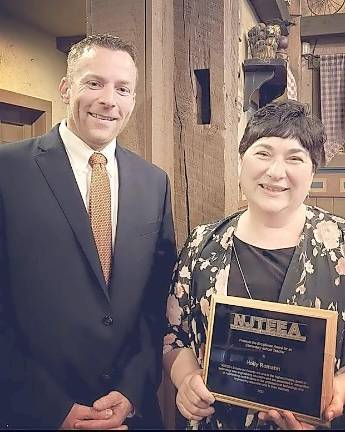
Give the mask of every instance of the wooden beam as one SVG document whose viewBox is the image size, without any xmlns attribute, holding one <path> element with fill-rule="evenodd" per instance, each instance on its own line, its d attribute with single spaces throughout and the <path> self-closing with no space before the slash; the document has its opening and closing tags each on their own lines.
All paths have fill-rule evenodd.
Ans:
<svg viewBox="0 0 345 432">
<path fill-rule="evenodd" d="M 119 137 L 119 142 L 126 147 L 133 151 L 147 160 L 151 161 L 152 153 L 151 142 L 147 142 L 147 117 L 146 110 L 149 109 L 147 105 L 146 86 L 146 37 L 145 33 L 146 23 L 146 0 L 128 0 L 124 1 L 116 0 L 87 0 L 86 4 L 87 18 L 87 28 L 88 34 L 109 33 L 118 36 L 134 45 L 137 53 L 137 65 L 139 78 L 136 90 L 136 106 L 126 127 L 121 133 Z"/>
<path fill-rule="evenodd" d="M 312 16 L 306 16 L 301 18 L 301 41 L 309 41 L 318 37 L 327 36 L 327 37 L 334 36 L 345 36 L 345 14 L 336 14 L 332 15 Z"/>
<path fill-rule="evenodd" d="M 43 99 L 25 95 L 10 91 L 6 90 L 0 89 L 0 102 L 4 103 L 23 107 L 38 111 L 47 112 L 51 112 L 52 108 L 52 102 Z"/>
<path fill-rule="evenodd" d="M 175 62 L 174 87 L 175 109 L 174 123 L 175 151 L 175 209 L 178 246 L 183 244 L 190 230 L 199 224 L 222 218 L 238 209 L 237 167 L 238 151 L 238 111 L 237 107 L 239 56 L 239 2 L 219 0 L 174 0 L 174 44 Z M 199 122 L 198 111 L 198 97 L 201 92 L 209 92 L 210 114 L 209 124 Z M 197 74 L 202 69 L 207 78 L 202 85 L 202 89 L 198 89 Z"/>
<path fill-rule="evenodd" d="M 284 0 L 249 0 L 253 7 L 260 21 L 263 22 L 270 21 L 276 19 L 280 19 L 283 21 L 291 21 L 291 17 L 286 3 Z"/>
<path fill-rule="evenodd" d="M 70 49 L 73 44 L 77 43 L 86 37 L 86 35 L 74 35 L 76 36 L 56 37 L 56 48 L 60 51 L 66 54 L 68 54 L 68 53 Z"/>
<path fill-rule="evenodd" d="M 50 101 L 21 94 L 1 89 L 0 90 L 0 111 L 2 111 L 4 115 L 18 115 L 18 124 L 31 124 L 41 117 L 40 124 L 43 125 L 43 122 L 45 128 L 42 133 L 47 132 L 52 126 L 52 102 Z M 13 108 L 19 107 L 21 108 L 18 110 Z"/>
<path fill-rule="evenodd" d="M 146 119 L 146 150 L 147 158 L 167 172 L 172 186 L 174 185 L 174 98 L 173 90 L 174 74 L 174 10 L 172 1 L 152 0 L 146 0 L 146 25 L 145 32 L 146 42 L 145 46 L 146 66 L 146 105 L 145 109 Z M 172 430 L 173 424 L 168 422 L 166 426 Z M 172 199 L 174 205 L 174 193 Z"/>
</svg>

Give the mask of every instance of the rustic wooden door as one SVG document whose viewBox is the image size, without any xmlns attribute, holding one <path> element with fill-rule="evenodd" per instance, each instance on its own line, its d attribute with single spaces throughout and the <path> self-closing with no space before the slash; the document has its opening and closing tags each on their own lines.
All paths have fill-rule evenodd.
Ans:
<svg viewBox="0 0 345 432">
<path fill-rule="evenodd" d="M 23 139 L 32 137 L 31 130 L 32 130 L 31 126 L 24 125 L 12 123 L 4 122 L 0 121 L 0 144 L 4 144 L 22 140 Z"/>
</svg>

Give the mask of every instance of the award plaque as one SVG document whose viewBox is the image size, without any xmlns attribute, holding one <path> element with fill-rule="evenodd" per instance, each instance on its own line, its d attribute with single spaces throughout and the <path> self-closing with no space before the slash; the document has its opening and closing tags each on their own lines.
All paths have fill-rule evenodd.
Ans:
<svg viewBox="0 0 345 432">
<path fill-rule="evenodd" d="M 217 400 L 266 412 L 270 409 L 291 411 L 299 420 L 317 425 L 327 424 L 323 419 L 323 411 L 330 403 L 333 391 L 337 318 L 337 313 L 333 311 L 225 296 L 213 295 L 211 303 L 204 366 L 204 381 Z"/>
</svg>

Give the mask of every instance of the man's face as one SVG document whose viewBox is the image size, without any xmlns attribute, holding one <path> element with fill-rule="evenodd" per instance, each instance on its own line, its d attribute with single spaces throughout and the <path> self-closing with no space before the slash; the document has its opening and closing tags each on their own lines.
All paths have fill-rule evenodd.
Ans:
<svg viewBox="0 0 345 432">
<path fill-rule="evenodd" d="M 71 73 L 69 78 L 64 77 L 60 84 L 60 92 L 64 103 L 68 105 L 67 114 L 67 127 L 90 147 L 96 150 L 101 150 L 120 133 L 127 123 L 135 105 L 135 91 L 137 72 L 133 59 L 127 52 L 99 47 L 92 47 L 87 49 L 72 67 Z"/>
</svg>

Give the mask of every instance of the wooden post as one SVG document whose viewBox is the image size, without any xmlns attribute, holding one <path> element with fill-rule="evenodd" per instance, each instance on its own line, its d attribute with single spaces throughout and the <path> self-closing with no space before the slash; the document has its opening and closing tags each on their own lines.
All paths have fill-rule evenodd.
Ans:
<svg viewBox="0 0 345 432">
<path fill-rule="evenodd" d="M 126 2 L 110 0 L 87 0 L 87 10 L 88 34 L 103 33 L 110 33 L 118 36 L 133 43 L 136 48 L 139 77 L 136 100 L 136 107 L 127 126 L 119 138 L 120 142 L 141 156 L 159 166 L 167 172 L 173 189 L 174 181 L 174 157 L 173 112 L 174 107 L 173 94 L 174 53 L 173 10 L 173 5 L 172 1 L 152 0 L 127 0 Z"/>
<path fill-rule="evenodd" d="M 173 85 L 174 75 L 174 40 L 173 17 L 173 1 L 151 0 L 146 0 L 146 85 L 146 131 L 147 155 L 151 149 L 150 159 L 153 163 L 165 170 L 168 174 L 172 188 L 174 185 L 174 131 L 173 127 L 174 113 Z M 174 194 L 172 194 L 172 199 L 174 202 Z"/>
<path fill-rule="evenodd" d="M 301 90 L 301 73 L 302 69 L 301 46 L 300 32 L 301 10 L 301 6 L 300 1 L 302 0 L 298 0 L 291 3 L 290 10 L 290 14 L 295 25 L 290 26 L 289 31 L 289 41 L 288 50 L 289 62 L 291 70 L 295 78 L 297 86 L 298 100 L 300 100 Z"/>
<path fill-rule="evenodd" d="M 147 148 L 145 129 L 146 131 L 146 91 L 145 87 L 146 73 L 145 42 L 145 0 L 128 0 L 124 1 L 104 0 L 87 0 L 87 34 L 106 33 L 116 35 L 127 41 L 133 43 L 136 48 L 137 56 L 137 64 L 139 75 L 139 80 L 136 92 L 136 106 L 132 114 L 131 119 L 119 138 L 119 142 L 135 152 L 145 158 L 152 151 Z"/>
<path fill-rule="evenodd" d="M 219 0 L 210 1 L 204 0 L 174 0 L 175 60 L 175 73 L 174 88 L 175 112 L 175 210 L 178 244 L 181 245 L 192 228 L 199 224 L 221 218 L 227 213 L 237 209 L 237 112 L 236 105 L 238 86 L 239 7 L 238 2 Z M 207 91 L 209 95 L 209 112 L 200 113 L 200 100 L 207 101 Z"/>
<path fill-rule="evenodd" d="M 104 0 L 87 0 L 88 33 L 112 33 L 132 42 L 137 47 L 139 76 L 136 108 L 129 123 L 120 138 L 120 142 L 143 157 L 163 168 L 168 174 L 171 182 L 175 213 L 175 225 L 179 247 L 183 244 L 189 231 L 197 224 L 221 218 L 226 214 L 237 210 L 238 201 L 237 172 L 237 136 L 238 114 L 236 106 L 238 90 L 239 2 L 227 0 L 131 0 L 124 1 Z M 175 392 L 165 376 L 164 385 L 160 390 L 160 399 L 166 426 L 173 429 L 175 421 Z"/>
</svg>

